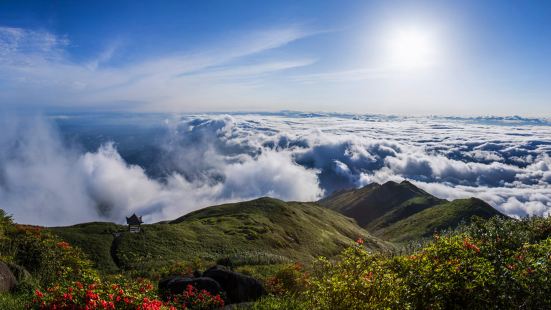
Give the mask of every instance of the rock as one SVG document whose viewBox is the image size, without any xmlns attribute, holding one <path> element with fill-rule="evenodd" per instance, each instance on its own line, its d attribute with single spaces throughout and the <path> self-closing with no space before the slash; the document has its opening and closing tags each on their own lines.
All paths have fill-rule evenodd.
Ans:
<svg viewBox="0 0 551 310">
<path fill-rule="evenodd" d="M 186 289 L 188 285 L 192 285 L 194 287 L 199 290 L 207 290 L 210 294 L 215 295 L 219 294 L 219 295 L 223 296 L 224 292 L 219 283 L 211 278 L 202 277 L 192 278 L 177 276 L 173 276 L 159 280 L 159 290 L 161 294 L 165 296 L 172 295 L 177 295 L 183 293 Z"/>
<path fill-rule="evenodd" d="M 266 292 L 261 282 L 249 276 L 245 275 L 225 269 L 223 266 L 217 265 L 207 270 L 203 273 L 203 277 L 211 278 L 218 282 L 222 288 L 226 292 L 227 304 L 240 303 L 257 300 L 257 299 L 266 294 Z"/>
<path fill-rule="evenodd" d="M 194 270 L 196 271 L 193 271 L 193 277 L 196 278 L 202 277 L 202 273 L 198 270 Z"/>
<path fill-rule="evenodd" d="M 17 284 L 17 281 L 14 275 L 6 263 L 0 262 L 0 292 L 8 292 L 15 288 Z"/>
<path fill-rule="evenodd" d="M 12 272 L 16 279 L 18 283 L 24 282 L 28 282 L 32 281 L 32 277 L 25 267 L 12 263 L 7 263 L 7 265 Z"/>
</svg>

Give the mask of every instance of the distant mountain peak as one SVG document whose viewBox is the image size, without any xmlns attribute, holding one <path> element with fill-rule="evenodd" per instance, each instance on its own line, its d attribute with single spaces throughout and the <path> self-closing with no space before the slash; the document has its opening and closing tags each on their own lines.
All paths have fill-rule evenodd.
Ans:
<svg viewBox="0 0 551 310">
<path fill-rule="evenodd" d="M 452 201 L 438 198 L 417 187 L 411 181 L 404 180 L 399 183 L 391 180 L 383 184 L 373 183 L 358 189 L 339 192 L 317 202 L 321 205 L 339 212 L 356 220 L 359 225 L 365 228 L 373 234 L 392 241 L 404 241 L 424 237 L 431 234 L 436 230 L 456 227 L 461 221 L 468 221 L 474 215 L 486 218 L 503 215 L 485 202 L 477 198 L 460 199 Z"/>
</svg>

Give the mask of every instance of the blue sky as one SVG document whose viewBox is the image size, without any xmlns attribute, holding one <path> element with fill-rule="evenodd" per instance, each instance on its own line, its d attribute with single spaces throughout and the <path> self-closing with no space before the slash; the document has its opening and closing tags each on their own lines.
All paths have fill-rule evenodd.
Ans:
<svg viewBox="0 0 551 310">
<path fill-rule="evenodd" d="M 391 114 L 504 115 L 551 116 L 551 2 L 545 1 L 358 1 L 146 1 L 80 1 L 1 1 L 0 6 L 0 106 L 10 109 L 44 110 L 114 110 L 170 112 L 301 110 Z"/>
</svg>

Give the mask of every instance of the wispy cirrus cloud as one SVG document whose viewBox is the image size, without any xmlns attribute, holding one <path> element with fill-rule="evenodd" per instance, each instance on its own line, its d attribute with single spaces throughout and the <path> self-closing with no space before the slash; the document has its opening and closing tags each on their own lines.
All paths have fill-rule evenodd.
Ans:
<svg viewBox="0 0 551 310">
<path fill-rule="evenodd" d="M 335 82 L 345 83 L 368 80 L 395 77 L 399 71 L 391 68 L 360 68 L 357 69 L 334 71 L 318 73 L 304 74 L 294 76 L 294 80 L 304 83 Z"/>
<path fill-rule="evenodd" d="M 26 103 L 50 105 L 93 105 L 98 103 L 127 102 L 142 102 L 151 108 L 182 110 L 189 109 L 192 102 L 211 102 L 215 93 L 220 102 L 225 96 L 224 92 L 231 86 L 233 91 L 247 92 L 251 87 L 246 83 L 240 83 L 241 78 L 265 78 L 273 73 L 311 65 L 316 60 L 304 58 L 296 59 L 265 57 L 261 60 L 255 60 L 250 57 L 282 47 L 293 42 L 315 34 L 296 25 L 282 27 L 240 33 L 198 49 L 179 51 L 167 55 L 144 59 L 140 61 L 109 66 L 108 63 L 121 47 L 115 44 L 102 51 L 94 58 L 88 61 L 75 62 L 67 55 L 66 48 L 70 43 L 68 38 L 47 32 L 16 28 L 0 27 L 0 81 L 0 85 L 4 90 L 0 96 L 1 103 Z M 209 100 L 200 100 L 205 93 L 209 93 Z"/>
<path fill-rule="evenodd" d="M 37 31 L 11 27 L 0 27 L 0 60 L 2 65 L 32 65 L 33 61 L 41 60 L 60 61 L 63 57 L 64 49 L 69 43 L 69 39 L 63 36 L 58 36 L 46 31 Z"/>
</svg>

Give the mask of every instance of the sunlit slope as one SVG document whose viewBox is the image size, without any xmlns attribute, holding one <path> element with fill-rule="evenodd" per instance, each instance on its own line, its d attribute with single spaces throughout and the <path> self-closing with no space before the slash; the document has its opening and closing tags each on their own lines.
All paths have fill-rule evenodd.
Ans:
<svg viewBox="0 0 551 310">
<path fill-rule="evenodd" d="M 111 249 L 114 239 L 114 233 L 121 231 L 125 229 L 123 226 L 105 222 L 93 222 L 91 223 L 85 223 L 67 227 L 57 227 L 49 228 L 63 239 L 71 244 L 79 247 L 84 250 L 90 259 L 95 262 L 98 268 L 99 269 L 106 272 L 113 272 L 118 270 L 118 267 L 112 259 Z"/>
<path fill-rule="evenodd" d="M 175 262 L 191 262 L 197 260 L 212 262 L 221 259 L 228 259 L 234 264 L 241 265 L 268 264 L 295 261 L 304 261 L 320 255 L 331 256 L 361 236 L 366 242 L 367 246 L 373 249 L 383 249 L 389 247 L 387 243 L 373 237 L 349 218 L 314 203 L 288 202 L 270 198 L 261 198 L 250 201 L 220 205 L 198 210 L 173 221 L 143 226 L 143 232 L 135 234 L 127 233 L 124 226 L 104 223 L 81 224 L 76 226 L 51 228 L 68 241 L 79 246 L 91 256 L 102 270 L 110 270 L 115 266 L 124 269 L 140 269 L 166 265 Z M 114 231 L 122 231 L 117 236 Z"/>
<path fill-rule="evenodd" d="M 485 218 L 503 215 L 485 202 L 474 198 L 449 201 L 435 197 L 428 193 L 418 188 L 408 181 L 397 183 L 391 181 L 381 185 L 374 183 L 359 189 L 338 192 L 318 202 L 319 204 L 353 218 L 373 235 L 392 242 L 401 242 L 419 239 L 430 236 L 436 231 L 456 227 L 462 221 L 468 222 L 474 216 Z"/>
</svg>

